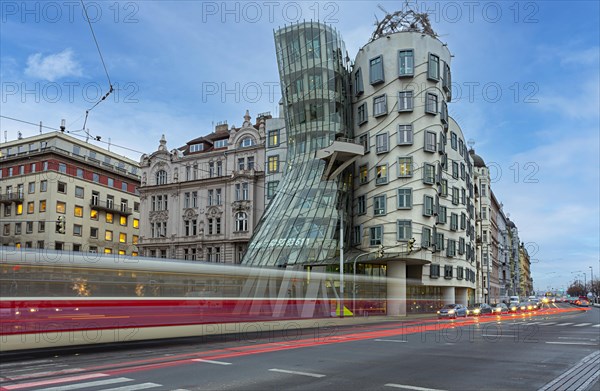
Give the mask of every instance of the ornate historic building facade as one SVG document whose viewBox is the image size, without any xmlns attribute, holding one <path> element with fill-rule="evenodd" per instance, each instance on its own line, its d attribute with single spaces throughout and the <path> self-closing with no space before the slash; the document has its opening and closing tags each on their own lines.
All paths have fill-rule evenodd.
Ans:
<svg viewBox="0 0 600 391">
<path fill-rule="evenodd" d="M 240 128 L 228 127 L 226 123 L 217 125 L 214 132 L 187 142 L 184 146 L 169 151 L 164 135 L 157 150 L 149 155 L 143 155 L 141 159 L 142 180 L 140 190 L 141 214 L 140 251 L 144 256 L 231 263 L 240 263 L 254 229 L 265 208 L 265 163 L 265 121 L 270 118 L 270 114 L 259 115 L 254 125 L 248 111 Z"/>
</svg>

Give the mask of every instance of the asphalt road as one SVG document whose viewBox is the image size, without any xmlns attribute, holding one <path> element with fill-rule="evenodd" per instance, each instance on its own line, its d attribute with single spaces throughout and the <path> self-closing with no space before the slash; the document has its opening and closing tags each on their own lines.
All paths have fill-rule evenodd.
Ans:
<svg viewBox="0 0 600 391">
<path fill-rule="evenodd" d="M 254 334 L 249 333 L 152 343 L 138 343 L 120 347 L 96 348 L 90 347 L 23 355 L 4 356 L 0 364 L 1 390 L 211 390 L 391 390 L 395 389 L 430 390 L 528 390 L 599 389 L 600 359 L 600 308 L 591 308 L 587 311 L 553 313 L 540 311 L 533 315 L 525 315 L 460 319 L 455 321 L 426 318 L 401 321 L 388 321 L 374 324 L 306 330 L 290 328 L 287 332 Z M 574 307 L 560 305 L 566 310 Z"/>
</svg>

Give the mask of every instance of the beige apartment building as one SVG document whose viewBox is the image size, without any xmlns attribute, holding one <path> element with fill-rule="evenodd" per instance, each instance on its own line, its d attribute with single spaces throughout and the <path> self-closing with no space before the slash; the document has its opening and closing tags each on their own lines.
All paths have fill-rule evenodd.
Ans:
<svg viewBox="0 0 600 391">
<path fill-rule="evenodd" d="M 190 140 L 184 146 L 168 151 L 167 140 L 163 137 L 156 152 L 141 157 L 142 180 L 140 190 L 141 198 L 140 251 L 144 256 L 228 263 L 240 263 L 256 225 L 264 212 L 266 196 L 265 191 L 265 172 L 275 174 L 281 171 L 280 156 L 274 153 L 265 160 L 265 143 L 275 146 L 280 144 L 278 126 L 267 134 L 266 121 L 272 117 L 269 113 L 259 114 L 255 124 L 250 123 L 251 116 L 246 112 L 242 126 L 229 128 L 226 123 L 218 124 L 213 133 Z M 268 190 L 274 194 L 277 182 Z"/>
<path fill-rule="evenodd" d="M 0 236 L 1 244 L 6 246 L 127 255 L 138 255 L 137 247 L 139 226 L 139 198 L 137 191 L 140 181 L 139 164 L 132 160 L 61 132 L 52 132 L 10 141 L 0 144 L 0 212 L 2 231 Z"/>
</svg>

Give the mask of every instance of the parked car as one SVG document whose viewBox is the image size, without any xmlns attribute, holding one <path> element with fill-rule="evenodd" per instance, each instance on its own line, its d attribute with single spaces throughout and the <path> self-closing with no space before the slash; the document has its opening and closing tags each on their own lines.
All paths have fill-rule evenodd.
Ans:
<svg viewBox="0 0 600 391">
<path fill-rule="evenodd" d="M 468 315 L 472 315 L 476 316 L 488 314 L 492 314 L 492 307 L 489 305 L 485 303 L 475 303 L 475 304 L 468 308 Z"/>
<path fill-rule="evenodd" d="M 507 314 L 509 313 L 509 309 L 507 305 L 503 303 L 499 303 L 492 307 L 492 313 L 495 314 Z"/>
<path fill-rule="evenodd" d="M 458 316 L 467 317 L 467 310 L 466 306 L 459 304 L 446 304 L 437 312 L 438 318 L 452 318 L 456 319 Z"/>
</svg>

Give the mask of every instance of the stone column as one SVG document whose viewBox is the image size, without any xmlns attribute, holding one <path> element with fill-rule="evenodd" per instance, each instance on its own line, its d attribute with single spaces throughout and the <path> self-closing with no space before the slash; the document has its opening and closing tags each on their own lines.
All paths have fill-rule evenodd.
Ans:
<svg viewBox="0 0 600 391">
<path fill-rule="evenodd" d="M 406 316 L 406 263 L 401 261 L 390 261 L 387 265 L 387 316 Z"/>
</svg>

